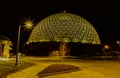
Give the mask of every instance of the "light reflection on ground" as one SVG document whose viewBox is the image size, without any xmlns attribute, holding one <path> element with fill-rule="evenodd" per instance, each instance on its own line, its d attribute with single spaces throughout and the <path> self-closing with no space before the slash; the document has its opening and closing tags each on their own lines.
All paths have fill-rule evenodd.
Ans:
<svg viewBox="0 0 120 78">
<path fill-rule="evenodd" d="M 17 60 L 15 58 L 11 58 L 7 59 L 3 58 L 0 58 L 0 60 Z"/>
<path fill-rule="evenodd" d="M 82 70 L 80 71 L 69 73 L 56 75 L 45 77 L 48 78 L 63 78 L 61 77 L 70 78 L 80 78 L 78 77 L 85 78 L 116 78 L 120 77 L 119 75 L 120 69 L 120 61 L 103 61 L 105 60 L 101 61 L 89 60 L 73 59 L 63 59 L 65 60 L 57 59 L 57 60 L 54 58 L 33 58 L 37 60 L 36 61 L 40 63 L 40 62 L 43 63 L 47 64 L 48 62 L 48 64 L 55 63 L 60 63 L 71 64 L 79 66 Z"/>
<path fill-rule="evenodd" d="M 120 70 L 120 61 L 106 61 L 102 60 L 104 61 L 93 60 L 89 60 L 73 59 L 58 59 L 56 60 L 55 58 L 37 57 L 26 57 L 22 59 L 27 60 L 31 60 L 29 61 L 37 63 L 36 68 L 34 65 L 34 69 L 31 71 L 35 71 L 34 72 L 30 72 L 28 73 L 32 73 L 31 76 L 37 73 L 37 71 L 39 72 L 49 65 L 52 64 L 56 64 L 60 63 L 69 64 L 75 65 L 80 67 L 81 70 L 82 68 L 82 70 L 74 72 L 61 74 L 55 75 L 44 77 L 45 78 L 119 78 L 120 76 L 119 74 Z M 24 76 L 24 75 L 25 74 L 21 75 Z M 25 75 L 27 74 L 26 72 Z M 30 70 L 32 69 L 28 69 Z M 27 78 L 26 76 L 25 78 Z"/>
</svg>

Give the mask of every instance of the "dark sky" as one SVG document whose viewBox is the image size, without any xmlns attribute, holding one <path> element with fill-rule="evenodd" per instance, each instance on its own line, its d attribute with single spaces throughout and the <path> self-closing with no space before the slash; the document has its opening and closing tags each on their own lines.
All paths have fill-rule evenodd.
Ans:
<svg viewBox="0 0 120 78">
<path fill-rule="evenodd" d="M 100 37 L 102 44 L 108 43 L 112 43 L 112 44 L 116 43 L 116 40 L 120 40 L 120 5 L 118 1 L 104 0 L 83 0 L 37 0 L 39 1 L 33 0 L 23 0 L 25 1 L 19 0 L 14 1 L 8 0 L 9 1 L 0 2 L 0 35 L 3 35 L 11 39 L 12 40 L 14 44 L 16 44 L 18 28 L 19 25 L 22 24 L 22 20 L 29 17 L 33 18 L 36 24 L 37 23 L 47 16 L 57 13 L 62 12 L 65 10 L 69 13 L 71 13 L 79 15 L 83 17 L 91 23 L 97 31 Z M 22 38 L 25 37 L 27 40 L 29 36 L 27 31 L 24 31 L 22 27 L 21 33 L 22 31 L 21 38 L 22 40 L 26 40 Z M 29 32 L 30 34 L 30 31 Z"/>
</svg>

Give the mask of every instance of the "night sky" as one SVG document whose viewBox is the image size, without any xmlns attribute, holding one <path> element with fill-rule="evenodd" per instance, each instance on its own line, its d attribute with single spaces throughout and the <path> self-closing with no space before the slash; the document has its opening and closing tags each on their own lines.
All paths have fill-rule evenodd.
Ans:
<svg viewBox="0 0 120 78">
<path fill-rule="evenodd" d="M 82 0 L 84 1 L 78 0 L 40 0 L 36 1 L 36 0 L 31 1 L 33 0 L 26 1 L 28 0 L 21 1 L 23 0 L 17 1 L 19 0 L 14 1 L 8 0 L 9 1 L 0 2 L 0 35 L 3 35 L 11 39 L 11 40 L 16 46 L 17 38 L 18 26 L 23 24 L 22 21 L 26 18 L 31 17 L 31 19 L 33 19 L 36 24 L 43 19 L 48 16 L 52 14 L 63 12 L 65 10 L 66 12 L 75 14 L 79 15 L 89 21 L 94 27 L 97 31 L 101 40 L 102 44 L 115 44 L 116 42 L 116 40 L 120 40 L 120 7 L 119 2 L 115 1 L 105 0 L 94 0 L 96 1 L 90 0 Z M 21 41 L 26 41 L 28 38 L 31 31 L 32 30 L 26 31 L 25 32 L 24 28 L 22 28 L 21 33 Z"/>
</svg>

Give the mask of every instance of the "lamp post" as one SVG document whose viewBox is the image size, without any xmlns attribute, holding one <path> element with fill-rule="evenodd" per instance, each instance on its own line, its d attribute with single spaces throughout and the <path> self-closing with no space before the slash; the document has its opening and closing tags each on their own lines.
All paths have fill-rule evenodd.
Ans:
<svg viewBox="0 0 120 78">
<path fill-rule="evenodd" d="M 116 42 L 118 45 L 118 50 L 120 50 L 120 41 L 116 41 Z"/>
<path fill-rule="evenodd" d="M 15 65 L 18 65 L 18 55 L 19 47 L 20 39 L 20 35 L 21 25 L 19 25 L 18 32 L 18 38 L 16 50 L 16 61 Z"/>
<path fill-rule="evenodd" d="M 105 58 L 105 62 L 106 60 L 107 52 L 105 51 L 109 49 L 109 46 L 108 45 L 104 45 L 103 49 Z"/>
<path fill-rule="evenodd" d="M 18 63 L 18 56 L 19 58 L 18 54 L 19 50 L 20 39 L 21 27 L 23 26 L 19 25 L 18 32 L 18 37 L 16 50 L 16 63 L 15 64 L 17 67 Z M 32 28 L 34 24 L 32 23 L 34 22 L 29 19 L 28 19 L 24 22 L 22 22 L 26 25 L 24 25 L 27 29 L 31 29 Z"/>
</svg>

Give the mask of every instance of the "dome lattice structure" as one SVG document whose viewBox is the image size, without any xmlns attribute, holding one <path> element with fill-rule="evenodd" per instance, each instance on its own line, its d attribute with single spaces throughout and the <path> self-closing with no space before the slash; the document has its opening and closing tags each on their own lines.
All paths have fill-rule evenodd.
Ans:
<svg viewBox="0 0 120 78">
<path fill-rule="evenodd" d="M 74 14 L 68 13 L 57 13 L 59 14 L 54 14 L 47 17 L 38 23 L 34 28 L 28 40 L 28 43 L 37 42 L 47 42 L 51 41 L 60 42 L 76 42 L 85 43 L 96 44 L 100 44 L 100 40 L 98 35 L 94 27 L 86 20 L 80 16 Z"/>
</svg>

